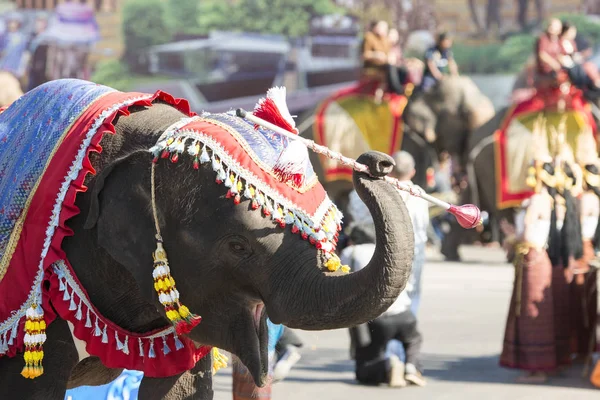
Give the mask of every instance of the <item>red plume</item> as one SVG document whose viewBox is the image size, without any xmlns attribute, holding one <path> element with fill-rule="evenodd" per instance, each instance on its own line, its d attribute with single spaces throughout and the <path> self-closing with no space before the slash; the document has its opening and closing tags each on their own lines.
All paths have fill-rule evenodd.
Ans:
<svg viewBox="0 0 600 400">
<path fill-rule="evenodd" d="M 305 172 L 309 161 L 308 150 L 304 144 L 299 141 L 292 140 L 282 152 L 273 168 L 275 174 L 282 182 L 289 182 L 296 187 L 300 187 L 304 184 L 305 178 Z M 253 114 L 258 117 L 292 133 L 298 134 L 298 130 L 295 127 L 295 123 L 288 109 L 286 102 L 286 91 L 285 87 L 273 87 L 267 93 L 267 97 L 260 100 L 254 109 Z"/>
<path fill-rule="evenodd" d="M 298 133 L 293 118 L 289 112 L 286 102 L 286 87 L 275 87 L 268 90 L 266 98 L 260 99 L 254 109 L 253 114 L 258 117 L 273 124 L 293 133 Z"/>
</svg>

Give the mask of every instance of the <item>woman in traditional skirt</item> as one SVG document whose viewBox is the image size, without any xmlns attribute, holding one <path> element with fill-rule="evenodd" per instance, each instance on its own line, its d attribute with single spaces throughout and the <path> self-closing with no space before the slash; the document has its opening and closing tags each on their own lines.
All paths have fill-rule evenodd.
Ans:
<svg viewBox="0 0 600 400">
<path fill-rule="evenodd" d="M 555 175 L 554 207 L 548 249 L 549 258 L 552 264 L 552 285 L 554 312 L 554 326 L 557 364 L 560 368 L 571 364 L 572 346 L 571 339 L 575 320 L 572 314 L 572 304 L 571 285 L 577 265 L 577 260 L 583 256 L 583 245 L 581 235 L 580 219 L 575 199 L 582 193 L 582 173 L 580 167 L 574 161 L 573 152 L 566 142 L 564 128 L 560 130 L 556 136 Z"/>
<path fill-rule="evenodd" d="M 535 187 L 535 194 L 524 202 L 515 217 L 514 255 L 515 277 L 500 361 L 500 366 L 522 370 L 526 373 L 518 379 L 523 382 L 542 382 L 546 380 L 546 373 L 555 370 L 557 366 L 555 349 L 553 295 L 551 287 L 552 273 L 551 262 L 545 249 L 549 235 L 554 198 L 548 191 L 554 187 L 552 159 L 549 155 L 545 130 L 540 129 L 539 120 L 534 131 L 534 163 L 529 172 L 528 185 Z"/>
<path fill-rule="evenodd" d="M 580 198 L 580 206 L 581 228 L 583 244 L 583 257 L 578 261 L 573 282 L 571 286 L 572 292 L 572 312 L 574 319 L 574 328 L 572 340 L 572 352 L 576 354 L 581 358 L 589 359 L 596 346 L 597 300 L 597 269 L 590 265 L 596 258 L 596 249 L 600 242 L 600 178 L 598 165 L 599 163 L 593 131 L 589 129 L 579 135 L 577 147 L 577 160 L 583 168 L 583 184 L 584 191 Z"/>
</svg>

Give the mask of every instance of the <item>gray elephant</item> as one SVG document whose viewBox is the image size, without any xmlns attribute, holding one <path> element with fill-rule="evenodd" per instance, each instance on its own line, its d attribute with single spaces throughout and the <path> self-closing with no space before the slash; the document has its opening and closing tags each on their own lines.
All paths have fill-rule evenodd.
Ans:
<svg viewBox="0 0 600 400">
<path fill-rule="evenodd" d="M 46 226 L 45 210 L 57 224 L 40 231 L 48 252 L 42 252 L 41 280 L 24 289 L 8 278 L 18 273 L 13 263 L 32 254 L 37 230 L 27 230 L 27 252 L 16 251 L 0 286 L 1 293 L 18 292 L 33 293 L 31 301 L 10 315 L 3 307 L 10 297 L 3 296 L 0 312 L 9 322 L 0 322 L 0 387 L 4 399 L 63 399 L 66 388 L 85 384 L 98 385 L 114 379 L 130 360 L 141 370 L 155 368 L 153 377 L 145 372 L 138 396 L 143 399 L 212 399 L 211 356 L 202 350 L 214 346 L 234 353 L 248 368 L 258 386 L 267 384 L 267 314 L 274 323 L 305 330 L 333 329 L 353 326 L 376 318 L 392 304 L 407 283 L 413 255 L 413 235 L 409 215 L 399 193 L 381 179 L 393 169 L 393 159 L 381 153 L 367 152 L 357 159 L 369 167 L 372 175 L 353 173 L 353 185 L 371 212 L 377 228 L 377 248 L 369 265 L 358 273 L 344 274 L 333 251 L 340 223 L 334 207 L 307 165 L 304 185 L 296 187 L 273 172 L 273 158 L 282 145 L 279 137 L 226 113 L 191 117 L 186 103 L 159 92 L 155 95 L 125 94 L 82 81 L 64 80 L 47 83 L 31 91 L 0 115 L 1 136 L 7 138 L 14 160 L 21 150 L 32 157 L 38 149 L 23 144 L 22 132 L 36 130 L 35 143 L 41 148 L 51 127 L 65 127 L 69 133 L 56 139 L 58 156 L 50 159 L 48 166 L 65 165 L 68 173 L 55 182 L 64 202 L 61 210 L 37 197 L 54 183 L 45 168 L 33 200 L 26 205 L 37 212 L 27 214 L 23 229 L 28 229 L 29 217 Z M 87 156 L 73 161 L 63 153 L 81 129 L 87 132 L 84 141 L 73 150 Z M 25 376 L 35 370 L 33 381 L 21 377 L 23 347 L 27 350 Z M 321 198 L 326 207 L 317 207 L 314 215 L 306 210 L 315 198 Z M 12 184 L 13 179 L 0 181 L 3 190 Z M 64 121 L 46 116 L 72 115 Z M 1 166 L 10 157 L 0 154 Z M 36 119 L 27 115 L 28 109 L 36 113 Z"/>
<path fill-rule="evenodd" d="M 456 171 L 464 170 L 465 164 L 464 153 L 471 134 L 494 116 L 494 108 L 491 102 L 478 88 L 470 78 L 461 76 L 447 76 L 429 91 L 425 92 L 419 91 L 412 95 L 403 115 L 404 122 L 414 131 L 418 133 L 436 148 L 436 152 L 447 151 L 454 158 Z"/>
</svg>

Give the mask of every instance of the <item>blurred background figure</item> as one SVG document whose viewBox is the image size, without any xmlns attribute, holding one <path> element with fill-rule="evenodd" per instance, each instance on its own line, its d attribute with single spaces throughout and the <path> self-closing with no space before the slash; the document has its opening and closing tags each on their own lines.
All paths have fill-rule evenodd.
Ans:
<svg viewBox="0 0 600 400">
<path fill-rule="evenodd" d="M 23 77 L 25 73 L 26 54 L 28 39 L 26 35 L 21 30 L 23 20 L 19 14 L 13 13 L 6 18 L 7 22 L 7 27 L 6 31 L 0 40 L 0 70 L 9 72 L 19 79 Z"/>
<path fill-rule="evenodd" d="M 35 25 L 35 29 L 30 40 L 29 51 L 30 55 L 28 81 L 28 91 L 48 81 L 47 66 L 49 43 L 43 41 L 43 34 L 48 27 L 48 18 L 44 16 L 36 18 Z"/>
</svg>

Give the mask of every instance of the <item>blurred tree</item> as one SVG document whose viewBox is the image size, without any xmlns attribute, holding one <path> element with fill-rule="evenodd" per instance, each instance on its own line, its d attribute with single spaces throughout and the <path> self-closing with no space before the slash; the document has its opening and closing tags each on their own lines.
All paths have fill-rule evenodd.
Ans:
<svg viewBox="0 0 600 400">
<path fill-rule="evenodd" d="M 231 30 L 278 34 L 294 37 L 308 34 L 311 19 L 316 16 L 341 12 L 344 10 L 336 6 L 332 0 L 205 0 L 200 3 L 200 11 L 198 17 L 198 23 L 204 34 L 214 30 Z"/>
<path fill-rule="evenodd" d="M 199 28 L 198 16 L 200 11 L 200 0 L 168 0 L 167 4 L 168 20 L 170 28 L 173 33 L 194 33 L 198 32 Z"/>
<path fill-rule="evenodd" d="M 123 59 L 131 71 L 137 73 L 144 73 L 147 66 L 147 62 L 145 58 L 145 50 L 150 46 L 165 43 L 171 39 L 172 35 L 168 25 L 165 2 L 161 0 L 127 0 L 123 9 L 123 28 L 125 49 Z"/>
<path fill-rule="evenodd" d="M 437 24 L 432 0 L 355 0 L 351 1 L 345 0 L 336 0 L 338 5 L 347 7 L 352 14 L 359 18 L 363 26 L 367 26 L 372 20 L 385 20 L 393 27 L 400 31 L 402 41 L 406 40 L 410 32 L 417 30 L 435 30 Z"/>
</svg>

